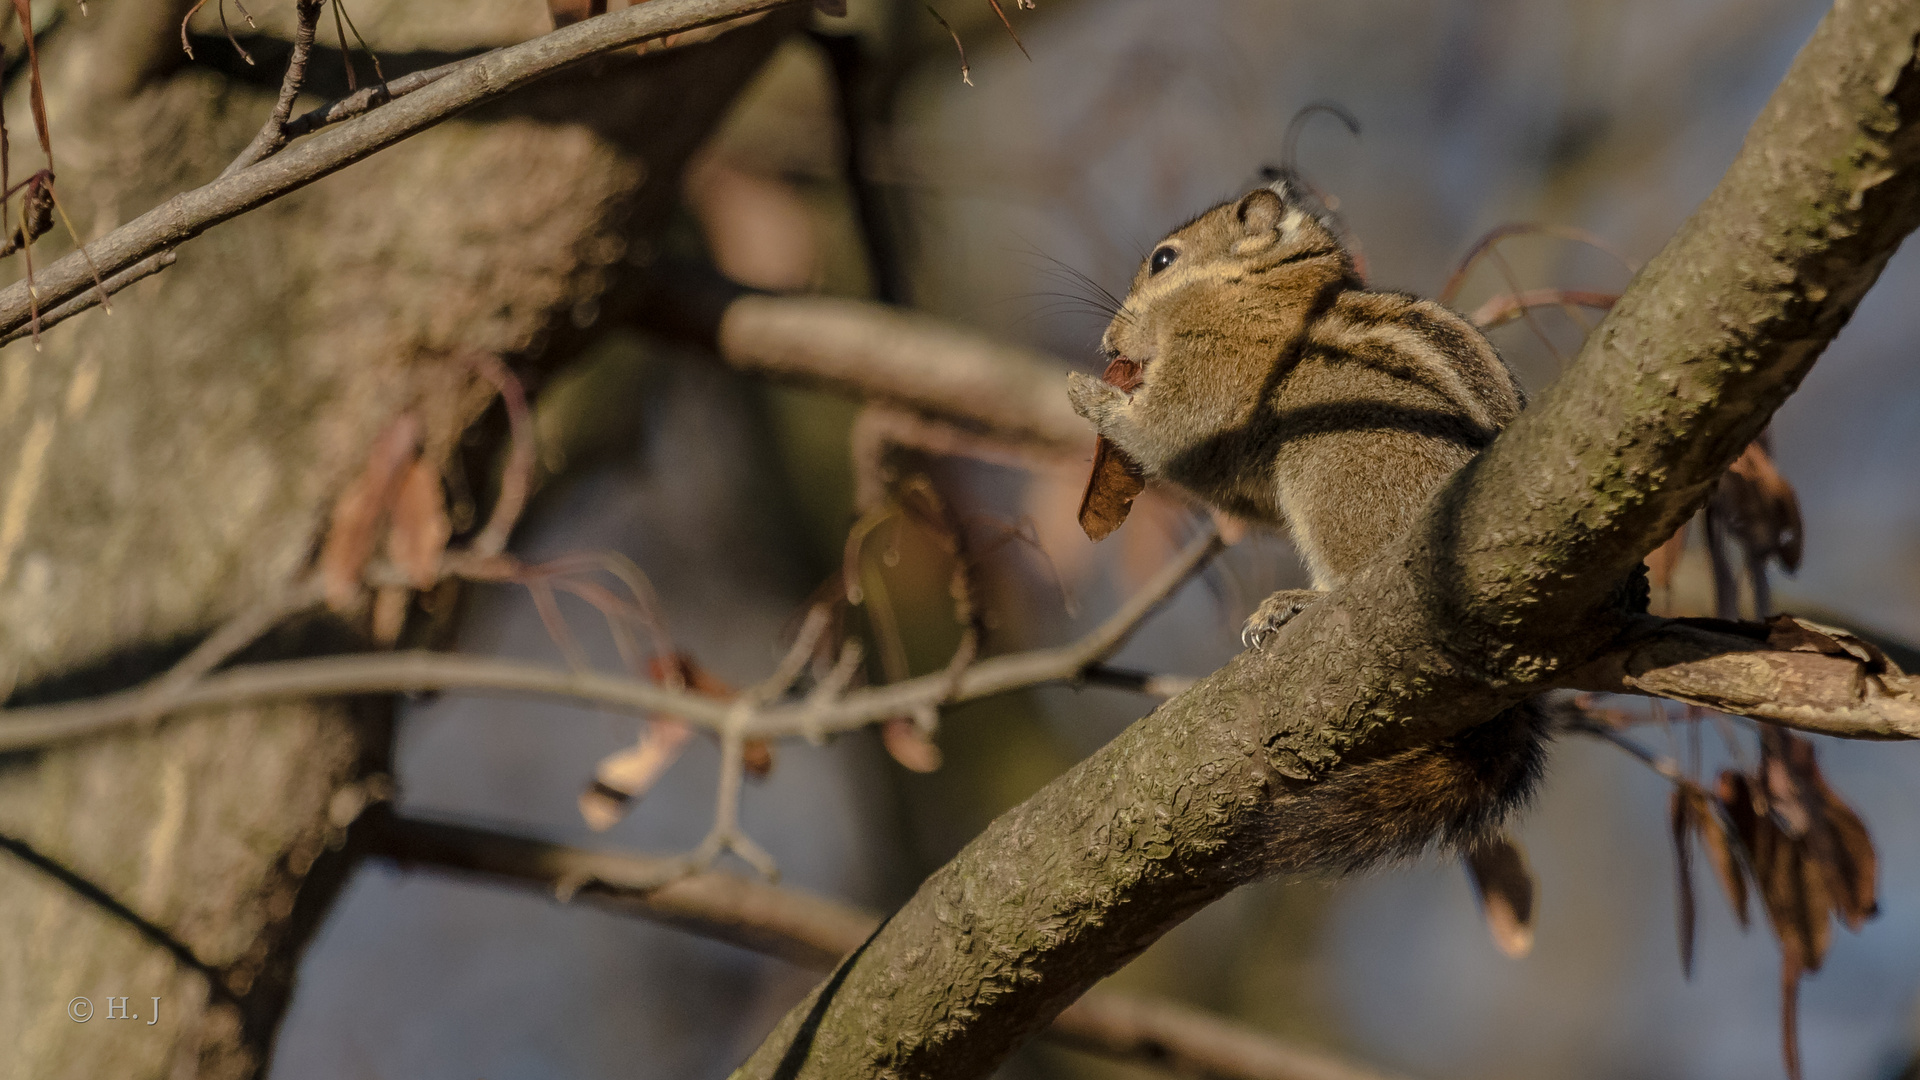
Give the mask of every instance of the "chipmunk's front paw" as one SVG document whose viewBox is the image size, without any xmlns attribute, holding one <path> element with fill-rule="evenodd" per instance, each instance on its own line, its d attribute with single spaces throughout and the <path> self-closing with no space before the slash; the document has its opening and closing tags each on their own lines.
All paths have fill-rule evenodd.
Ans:
<svg viewBox="0 0 1920 1080">
<path fill-rule="evenodd" d="M 1261 649 L 1284 625 L 1325 594 L 1318 590 L 1281 590 L 1268 597 L 1246 623 L 1242 635 L 1243 645 L 1256 650 Z"/>
<path fill-rule="evenodd" d="M 1096 429 L 1104 434 L 1114 413 L 1129 401 L 1129 396 L 1123 391 L 1101 380 L 1080 372 L 1073 372 L 1068 375 L 1068 396 L 1076 412 L 1093 423 Z"/>
</svg>

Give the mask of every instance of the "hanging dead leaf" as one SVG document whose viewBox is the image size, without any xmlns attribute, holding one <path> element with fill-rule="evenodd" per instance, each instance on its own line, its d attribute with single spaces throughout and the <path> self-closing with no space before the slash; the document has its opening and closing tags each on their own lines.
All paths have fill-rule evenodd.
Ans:
<svg viewBox="0 0 1920 1080">
<path fill-rule="evenodd" d="M 1834 838 L 1837 912 L 1850 930 L 1858 932 L 1867 920 L 1877 915 L 1877 856 L 1867 829 L 1859 816 L 1822 783 L 1823 804 L 1822 815 Z"/>
<path fill-rule="evenodd" d="M 681 755 L 694 730 L 678 717 L 658 713 L 643 728 L 635 745 L 605 757 L 596 767 L 594 778 L 580 795 L 578 802 L 582 816 L 592 830 L 603 831 L 619 821 Z M 686 688 L 709 698 L 724 699 L 733 697 L 732 689 L 683 654 L 651 657 L 648 671 L 654 681 L 675 688 Z"/>
<path fill-rule="evenodd" d="M 940 749 L 912 718 L 898 717 L 885 722 L 881 728 L 883 744 L 894 760 L 909 770 L 920 773 L 930 773 L 939 770 L 943 761 Z"/>
<path fill-rule="evenodd" d="M 1863 821 L 1823 780 L 1812 741 L 1778 728 L 1762 727 L 1761 759 L 1753 777 L 1730 771 L 1721 774 L 1715 793 L 1744 849 L 1754 884 L 1781 951 L 1782 1049 L 1788 1076 L 1798 1078 L 1797 997 L 1801 977 L 1820 968 L 1833 938 L 1833 916 L 1855 931 L 1874 914 L 1877 860 Z M 1816 632 L 1811 643 L 1822 648 L 1832 643 Z M 1738 870 L 1730 866 L 1726 874 L 1737 881 Z M 1744 888 L 1735 909 L 1743 913 Z"/>
<path fill-rule="evenodd" d="M 1135 500 L 1145 488 L 1144 470 L 1104 436 L 1097 436 L 1092 467 L 1078 512 L 1078 519 L 1087 536 L 1096 542 L 1111 534 L 1124 522 Z M 1142 365 L 1125 357 L 1115 357 L 1102 374 L 1103 381 L 1130 393 L 1143 383 Z"/>
<path fill-rule="evenodd" d="M 1097 436 L 1092 467 L 1078 512 L 1078 521 L 1089 539 L 1097 542 L 1116 531 L 1127 517 L 1134 501 L 1146 487 L 1144 470 L 1103 435 Z"/>
<path fill-rule="evenodd" d="M 763 739 L 747 739 L 742 744 L 742 762 L 745 773 L 750 777 L 756 779 L 763 779 L 773 771 L 775 760 L 771 743 Z"/>
<path fill-rule="evenodd" d="M 396 417 L 375 441 L 364 468 L 336 501 L 318 562 L 327 604 L 337 612 L 349 611 L 360 597 L 362 574 L 379 537 L 378 530 L 396 496 L 405 472 L 418 452 L 421 430 L 419 418 L 409 410 Z"/>
<path fill-rule="evenodd" d="M 1499 836 L 1471 848 L 1465 855 L 1465 864 L 1475 888 L 1494 943 L 1503 954 L 1512 958 L 1523 958 L 1530 953 L 1534 938 L 1534 904 L 1536 885 L 1524 852 L 1517 841 L 1508 836 Z"/>
<path fill-rule="evenodd" d="M 1729 469 L 1728 477 L 1734 482 L 1727 487 L 1736 512 L 1734 522 L 1750 552 L 1756 557 L 1774 556 L 1789 573 L 1797 570 L 1803 555 L 1804 529 L 1797 494 L 1792 486 L 1777 470 L 1763 442 L 1757 441 L 1749 445 Z"/>
<path fill-rule="evenodd" d="M 1729 836 L 1719 817 L 1713 810 L 1714 801 L 1701 796 L 1702 800 L 1695 808 L 1693 820 L 1699 830 L 1698 834 L 1712 867 L 1740 927 L 1744 930 L 1749 924 L 1746 878 Z"/>
<path fill-rule="evenodd" d="M 619 821 L 681 755 L 692 734 L 692 729 L 684 723 L 668 718 L 656 718 L 648 722 L 636 744 L 606 757 L 596 767 L 593 780 L 579 797 L 579 807 L 583 818 L 594 831 L 604 831 Z"/>
<path fill-rule="evenodd" d="M 438 579 L 440 560 L 452 533 L 452 527 L 446 509 L 440 474 L 436 466 L 422 458 L 414 461 L 402 478 L 392 511 L 387 543 L 388 556 L 407 576 L 416 589 L 430 589 Z"/>
<path fill-rule="evenodd" d="M 1737 587 L 1731 555 L 1724 549 L 1730 545 L 1740 557 L 1751 589 L 1757 618 L 1770 616 L 1770 587 L 1767 574 L 1769 563 L 1777 561 L 1789 574 L 1797 570 L 1802 556 L 1804 533 L 1796 492 L 1774 467 L 1762 438 L 1749 445 L 1717 484 L 1704 512 L 1709 551 L 1715 573 L 1716 613 L 1723 618 L 1738 617 Z"/>
<path fill-rule="evenodd" d="M 1857 813 L 1828 786 L 1818 765 L 1813 741 L 1784 731 L 1770 734 L 1769 775 L 1791 788 L 1798 815 L 1805 823 L 1800 840 L 1806 861 L 1820 876 L 1834 913 L 1849 929 L 1857 932 L 1877 911 L 1876 889 L 1877 859 L 1867 829 Z"/>
<path fill-rule="evenodd" d="M 1691 837 L 1698 824 L 1699 810 L 1691 790 L 1677 785 L 1671 790 L 1669 799 L 1670 829 L 1676 860 L 1678 941 L 1683 977 L 1690 980 L 1693 959 L 1696 921 L 1696 906 L 1692 880 L 1691 857 Z"/>
</svg>

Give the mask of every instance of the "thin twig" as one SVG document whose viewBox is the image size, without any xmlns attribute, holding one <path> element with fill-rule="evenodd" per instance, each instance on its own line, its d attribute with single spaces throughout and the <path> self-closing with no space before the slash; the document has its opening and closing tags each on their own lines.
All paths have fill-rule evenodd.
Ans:
<svg viewBox="0 0 1920 1080">
<path fill-rule="evenodd" d="M 268 121 L 239 156 L 222 171 L 221 177 L 230 176 L 279 151 L 288 141 L 286 127 L 291 117 L 292 108 L 303 83 L 308 61 L 315 37 L 323 0 L 296 0 L 297 23 L 290 58 L 276 104 Z"/>
<path fill-rule="evenodd" d="M 1579 306 L 1606 311 L 1618 300 L 1619 294 L 1615 293 L 1545 288 L 1495 296 L 1484 303 L 1469 316 L 1471 323 L 1484 330 L 1491 329 L 1521 316 L 1523 312 L 1536 307 L 1562 307 Z"/>
<path fill-rule="evenodd" d="M 1585 244 L 1610 256 L 1631 274 L 1637 272 L 1638 266 L 1610 244 L 1589 231 L 1569 226 L 1534 223 L 1509 223 L 1492 229 L 1478 240 L 1449 277 L 1437 299 L 1449 305 L 1458 294 L 1476 263 L 1507 238 L 1525 235 L 1542 235 Z"/>
<path fill-rule="evenodd" d="M 106 279 L 100 289 L 87 291 L 43 313 L 39 320 L 39 327 L 43 331 L 71 317 L 101 305 L 103 294 L 110 296 L 171 266 L 177 260 L 177 252 L 166 250 L 152 256 Z M 32 335 L 31 329 L 20 328 L 0 336 L 0 346 Z"/>
<path fill-rule="evenodd" d="M 533 425 L 524 390 L 519 380 L 497 357 L 480 355 L 473 358 L 477 370 L 498 389 L 507 412 L 510 429 L 509 449 L 493 511 L 482 531 L 471 543 L 472 551 L 483 556 L 498 554 L 503 551 L 524 508 L 531 488 L 535 454 Z"/>
<path fill-rule="evenodd" d="M 313 607 L 325 599 L 320 577 L 316 574 L 292 583 L 267 599 L 240 613 L 218 628 L 164 674 L 148 685 L 145 719 L 152 720 L 165 715 L 192 685 L 290 617 Z"/>
<path fill-rule="evenodd" d="M 290 140 L 358 116 L 422 88 L 454 72 L 466 61 L 458 61 L 414 72 L 362 88 L 344 97 L 317 107 L 288 122 L 282 133 Z"/>
<path fill-rule="evenodd" d="M 806 662 L 831 624 L 832 608 L 825 603 L 812 606 L 795 640 L 770 677 L 744 691 L 732 703 L 721 729 L 720 764 L 714 824 L 690 860 L 697 868 L 706 869 L 723 851 L 733 851 L 770 881 L 778 879 L 778 868 L 772 855 L 746 835 L 739 823 L 739 807 L 745 767 L 745 728 L 758 707 L 785 694 L 804 669 Z"/>
</svg>

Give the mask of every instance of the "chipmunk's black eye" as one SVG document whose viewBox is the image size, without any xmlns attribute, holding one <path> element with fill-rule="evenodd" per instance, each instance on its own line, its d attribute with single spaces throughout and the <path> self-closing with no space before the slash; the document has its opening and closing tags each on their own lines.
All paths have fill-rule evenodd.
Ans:
<svg viewBox="0 0 1920 1080">
<path fill-rule="evenodd" d="M 1179 253 L 1177 249 L 1169 245 L 1159 247 L 1150 255 L 1149 268 L 1151 274 L 1158 274 L 1177 259 Z"/>
</svg>

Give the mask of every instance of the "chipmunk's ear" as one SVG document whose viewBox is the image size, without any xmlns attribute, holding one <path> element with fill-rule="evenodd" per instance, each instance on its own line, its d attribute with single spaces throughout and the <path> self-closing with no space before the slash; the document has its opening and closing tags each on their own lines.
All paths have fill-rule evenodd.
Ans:
<svg viewBox="0 0 1920 1080">
<path fill-rule="evenodd" d="M 1246 194 L 1235 206 L 1235 217 L 1249 236 L 1275 232 L 1288 209 L 1281 196 L 1269 187 L 1260 187 Z"/>
</svg>

